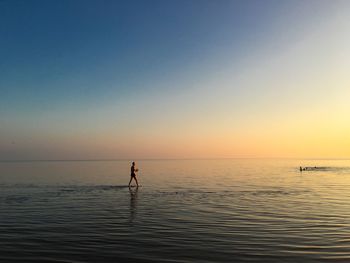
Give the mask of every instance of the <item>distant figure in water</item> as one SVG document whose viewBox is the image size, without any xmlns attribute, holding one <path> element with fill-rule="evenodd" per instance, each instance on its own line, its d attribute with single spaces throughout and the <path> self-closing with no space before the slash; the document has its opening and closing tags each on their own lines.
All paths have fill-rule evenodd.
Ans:
<svg viewBox="0 0 350 263">
<path fill-rule="evenodd" d="M 131 177 L 129 183 L 128 187 L 129 186 L 130 188 L 131 184 L 133 178 L 136 182 L 137 187 L 139 186 L 138 183 L 136 176 L 136 172 L 138 172 L 138 169 L 135 168 L 135 162 L 132 162 L 131 171 Z"/>
<path fill-rule="evenodd" d="M 320 167 L 315 166 L 313 167 L 303 167 L 305 168 L 301 167 L 300 166 L 300 171 L 313 171 L 321 169 Z"/>
</svg>

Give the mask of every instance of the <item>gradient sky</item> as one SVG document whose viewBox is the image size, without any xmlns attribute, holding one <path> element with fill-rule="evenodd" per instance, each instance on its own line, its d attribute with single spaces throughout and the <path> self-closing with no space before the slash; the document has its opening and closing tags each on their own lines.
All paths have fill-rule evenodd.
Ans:
<svg viewBox="0 0 350 263">
<path fill-rule="evenodd" d="M 282 1 L 278 0 L 206 1 L 97 1 L 52 1 L 2 0 L 0 6 L 0 160 L 37 159 L 173 158 L 267 157 L 350 158 L 350 1 L 328 0 Z"/>
</svg>

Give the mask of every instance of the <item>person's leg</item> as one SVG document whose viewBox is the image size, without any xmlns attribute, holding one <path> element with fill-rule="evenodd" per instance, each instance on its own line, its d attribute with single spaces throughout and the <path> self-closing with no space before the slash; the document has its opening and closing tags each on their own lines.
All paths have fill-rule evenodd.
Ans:
<svg viewBox="0 0 350 263">
<path fill-rule="evenodd" d="M 139 185 L 138 184 L 137 178 L 135 177 L 134 177 L 135 180 L 138 188 Z"/>
<path fill-rule="evenodd" d="M 130 187 L 130 185 L 132 181 L 133 176 L 132 178 L 131 176 L 128 186 Z"/>
</svg>

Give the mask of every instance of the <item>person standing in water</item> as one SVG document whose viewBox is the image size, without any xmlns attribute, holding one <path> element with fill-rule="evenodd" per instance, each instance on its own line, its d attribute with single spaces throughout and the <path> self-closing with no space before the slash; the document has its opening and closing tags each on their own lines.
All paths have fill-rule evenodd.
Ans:
<svg viewBox="0 0 350 263">
<path fill-rule="evenodd" d="M 136 182 L 137 187 L 139 187 L 138 182 L 136 176 L 136 172 L 138 172 L 138 170 L 139 169 L 135 168 L 135 162 L 132 162 L 131 171 L 131 179 L 130 177 L 129 185 L 127 186 L 131 187 L 130 186 L 133 178 Z"/>
</svg>

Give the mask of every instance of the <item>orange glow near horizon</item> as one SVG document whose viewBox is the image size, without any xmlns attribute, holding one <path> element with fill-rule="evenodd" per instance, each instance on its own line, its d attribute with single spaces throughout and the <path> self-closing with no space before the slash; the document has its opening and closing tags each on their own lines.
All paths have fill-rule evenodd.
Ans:
<svg viewBox="0 0 350 263">
<path fill-rule="evenodd" d="M 45 98 L 38 99 L 39 93 L 33 95 L 34 99 L 26 106 L 35 108 L 28 112 L 22 104 L 1 114 L 0 159 L 50 159 L 157 158 L 215 158 L 260 157 L 325 158 L 350 158 L 350 80 L 349 76 L 350 62 L 350 21 L 346 2 L 339 1 L 328 8 L 320 9 L 319 14 L 309 11 L 310 16 L 299 17 L 299 11 L 290 16 L 277 18 L 267 26 L 264 35 L 256 33 L 258 42 L 252 50 L 239 51 L 235 45 L 211 46 L 213 53 L 191 63 L 178 65 L 177 71 L 173 68 L 158 71 L 153 75 L 132 73 L 138 81 L 126 82 L 125 88 L 117 77 L 99 85 L 103 76 L 97 74 L 98 78 L 90 88 L 91 97 L 87 96 L 84 103 L 79 101 L 84 89 L 74 94 L 77 98 L 68 97 L 67 104 L 49 105 Z M 107 95 L 99 97 L 103 85 L 111 87 L 105 90 Z M 41 100 L 45 102 L 42 110 L 34 103 Z M 232 28 L 222 23 L 228 34 Z M 83 87 L 88 81 L 87 76 L 83 76 Z M 66 81 L 74 86 L 73 76 Z"/>
</svg>

